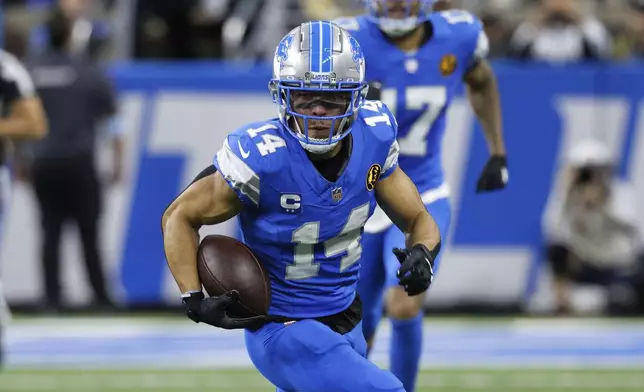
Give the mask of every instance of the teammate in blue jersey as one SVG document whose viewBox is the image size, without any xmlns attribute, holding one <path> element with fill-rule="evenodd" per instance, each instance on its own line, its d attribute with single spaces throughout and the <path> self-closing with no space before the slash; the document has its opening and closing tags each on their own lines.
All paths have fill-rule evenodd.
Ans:
<svg viewBox="0 0 644 392">
<path fill-rule="evenodd" d="M 501 131 L 501 120 L 498 94 L 494 74 L 485 59 L 488 49 L 488 42 L 480 21 L 468 12 L 457 10 L 432 12 L 432 1 L 410 0 L 368 0 L 367 14 L 356 18 L 344 18 L 335 22 L 349 31 L 362 46 L 367 65 L 367 81 L 378 87 L 372 89 L 394 114 L 399 124 L 398 139 L 400 150 L 399 165 L 417 186 L 423 200 L 440 229 L 442 239 L 447 236 L 450 224 L 449 188 L 443 175 L 441 146 L 445 128 L 446 114 L 452 100 L 465 83 L 472 106 L 479 119 L 488 141 L 491 156 L 477 184 L 477 192 L 485 192 L 504 188 L 508 180 L 505 152 Z M 383 310 L 383 302 L 392 324 L 392 337 L 390 355 L 391 370 L 403 383 L 407 391 L 413 391 L 422 349 L 422 295 L 410 297 L 397 287 L 396 279 L 397 259 L 387 250 L 404 244 L 404 234 L 396 228 L 381 210 L 377 210 L 365 226 L 363 262 L 359 285 L 359 290 L 365 309 L 363 328 L 368 342 L 372 341 Z"/>
<path fill-rule="evenodd" d="M 279 106 L 279 118 L 248 125 L 230 134 L 214 159 L 214 165 L 206 169 L 170 204 L 163 217 L 164 245 L 169 266 L 181 291 L 189 318 L 223 328 L 245 328 L 247 350 L 257 369 L 281 391 L 330 392 L 404 391 L 402 384 L 393 374 L 374 365 L 366 357 L 366 344 L 361 327 L 362 307 L 356 289 L 361 260 L 363 227 L 376 207 L 376 201 L 388 211 L 388 215 L 409 237 L 408 245 L 393 251 L 400 260 L 398 282 L 409 295 L 418 295 L 428 289 L 433 276 L 432 266 L 440 248 L 440 235 L 435 222 L 425 208 L 415 186 L 398 166 L 398 148 L 395 119 L 383 103 L 366 100 L 365 61 L 359 45 L 346 31 L 329 22 L 308 22 L 294 29 L 279 43 L 274 60 L 274 74 L 269 86 L 274 102 Z M 235 293 L 204 299 L 196 265 L 199 226 L 223 222 L 238 214 L 246 243 L 265 265 L 269 274 L 272 296 L 268 315 L 240 319 L 226 313 L 226 308 L 238 298 Z"/>
</svg>

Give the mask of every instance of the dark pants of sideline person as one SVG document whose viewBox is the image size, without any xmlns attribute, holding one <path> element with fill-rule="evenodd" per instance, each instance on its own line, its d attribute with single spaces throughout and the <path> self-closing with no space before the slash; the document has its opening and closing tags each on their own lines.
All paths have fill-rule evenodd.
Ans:
<svg viewBox="0 0 644 392">
<path fill-rule="evenodd" d="M 107 291 L 98 244 L 99 236 L 98 232 L 101 202 L 99 180 L 92 155 L 65 158 L 37 159 L 33 164 L 32 178 L 41 214 L 41 221 L 43 233 L 42 262 L 46 305 L 51 308 L 59 308 L 61 304 L 60 269 L 60 250 L 61 236 L 64 223 L 71 221 L 77 225 L 80 235 L 88 279 L 93 289 L 96 306 L 111 306 Z"/>
</svg>

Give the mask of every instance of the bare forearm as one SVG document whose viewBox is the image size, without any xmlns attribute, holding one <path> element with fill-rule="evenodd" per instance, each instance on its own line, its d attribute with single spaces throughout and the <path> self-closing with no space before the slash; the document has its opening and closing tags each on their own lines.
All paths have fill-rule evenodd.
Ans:
<svg viewBox="0 0 644 392">
<path fill-rule="evenodd" d="M 414 219 L 409 227 L 408 232 L 409 234 L 407 240 L 409 248 L 410 247 L 419 243 L 424 245 L 429 249 L 435 249 L 441 241 L 440 233 L 437 224 L 429 213 L 425 211 L 426 212 L 421 213 Z"/>
<path fill-rule="evenodd" d="M 18 117 L 8 117 L 10 118 L 0 119 L 0 136 L 12 138 L 32 138 L 41 137 L 45 132 L 45 124 L 28 118 Z"/>
<path fill-rule="evenodd" d="M 502 120 L 500 100 L 496 80 L 492 75 L 486 79 L 479 82 L 470 84 L 468 90 L 468 95 L 470 103 L 480 123 L 487 141 L 489 149 L 491 155 L 505 155 L 505 149 L 502 132 Z"/>
<path fill-rule="evenodd" d="M 182 293 L 194 290 L 201 290 L 201 284 L 198 276 L 197 263 L 197 254 L 199 237 L 198 230 L 191 225 L 189 221 L 171 213 L 163 223 L 164 246 L 167 262 L 173 276 Z"/>
</svg>

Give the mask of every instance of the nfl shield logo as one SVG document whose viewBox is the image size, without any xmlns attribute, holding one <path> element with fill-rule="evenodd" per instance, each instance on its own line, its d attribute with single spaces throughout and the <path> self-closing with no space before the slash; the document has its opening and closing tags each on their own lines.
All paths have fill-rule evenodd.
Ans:
<svg viewBox="0 0 644 392">
<path fill-rule="evenodd" d="M 332 200 L 337 203 L 338 202 L 342 199 L 343 195 L 342 194 L 342 189 L 340 188 L 334 188 L 332 191 Z"/>
<path fill-rule="evenodd" d="M 407 58 L 405 61 L 404 65 L 406 70 L 409 74 L 414 74 L 418 71 L 419 65 L 418 60 L 414 58 Z"/>
</svg>

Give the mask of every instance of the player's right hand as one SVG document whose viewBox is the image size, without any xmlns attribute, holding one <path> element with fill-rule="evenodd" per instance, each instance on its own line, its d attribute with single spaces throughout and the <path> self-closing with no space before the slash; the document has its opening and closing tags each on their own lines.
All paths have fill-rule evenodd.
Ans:
<svg viewBox="0 0 644 392">
<path fill-rule="evenodd" d="M 402 265 L 397 272 L 399 283 L 402 286 L 409 296 L 413 296 L 418 295 L 426 291 L 430 286 L 433 280 L 434 273 L 433 268 L 434 260 L 440 248 L 440 244 L 434 252 L 428 250 L 423 244 L 416 244 L 410 249 L 404 249 L 396 248 L 392 251 Z"/>
<path fill-rule="evenodd" d="M 226 311 L 229 306 L 238 301 L 239 295 L 237 291 L 233 290 L 221 296 L 205 298 L 203 292 L 195 292 L 182 296 L 182 300 L 186 308 L 187 316 L 196 323 L 202 322 L 217 327 L 225 329 L 254 329 L 259 327 L 264 324 L 266 317 L 261 315 L 252 317 L 240 318 L 230 317 Z"/>
</svg>

